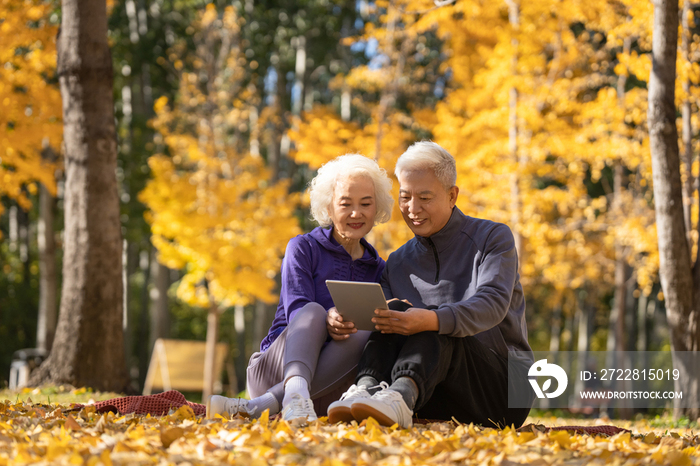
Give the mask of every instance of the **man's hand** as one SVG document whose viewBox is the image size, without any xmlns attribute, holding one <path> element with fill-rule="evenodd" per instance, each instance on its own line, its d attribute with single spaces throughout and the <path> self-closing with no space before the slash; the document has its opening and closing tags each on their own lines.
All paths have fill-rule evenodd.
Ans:
<svg viewBox="0 0 700 466">
<path fill-rule="evenodd" d="M 350 337 L 349 335 L 357 332 L 357 330 L 352 322 L 344 322 L 342 316 L 338 313 L 337 308 L 333 307 L 328 310 L 326 322 L 328 332 L 333 340 L 344 340 Z"/>
<path fill-rule="evenodd" d="M 404 335 L 411 335 L 425 331 L 439 331 L 439 323 L 437 315 L 434 311 L 420 308 L 409 308 L 407 311 L 403 312 L 380 309 L 375 309 L 375 315 L 372 319 L 376 329 L 382 333 L 394 333 Z"/>
</svg>

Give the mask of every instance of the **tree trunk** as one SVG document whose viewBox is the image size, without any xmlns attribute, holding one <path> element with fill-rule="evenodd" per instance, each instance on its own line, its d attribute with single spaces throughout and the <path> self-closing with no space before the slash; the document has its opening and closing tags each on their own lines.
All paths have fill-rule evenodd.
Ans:
<svg viewBox="0 0 700 466">
<path fill-rule="evenodd" d="M 268 150 L 268 165 L 271 171 L 271 180 L 273 183 L 279 181 L 282 162 L 282 150 L 281 150 L 283 135 L 285 131 L 284 122 L 284 117 L 285 111 L 284 102 L 286 98 L 286 79 L 283 68 L 280 64 L 275 68 L 277 79 L 274 95 L 274 102 L 275 112 L 282 121 L 277 122 L 276 119 L 271 122 L 271 129 Z"/>
<path fill-rule="evenodd" d="M 634 269 L 627 263 L 626 300 L 626 308 L 625 313 L 626 317 L 625 326 L 626 330 L 625 347 L 625 351 L 635 351 L 636 345 L 635 343 L 638 336 L 637 317 L 638 299 L 635 295 L 637 290 L 637 282 L 634 276 L 633 277 Z"/>
<path fill-rule="evenodd" d="M 63 105 L 66 180 L 65 187 L 65 233 L 62 293 L 59 320 L 52 353 L 30 379 L 30 385 L 49 383 L 91 387 L 98 390 L 124 391 L 128 383 L 125 361 L 122 322 L 122 247 L 116 174 L 116 138 L 113 112 L 112 63 L 107 38 L 106 2 L 98 0 L 63 0 L 61 32 L 58 41 L 58 73 Z"/>
<path fill-rule="evenodd" d="M 565 316 L 564 325 L 564 337 L 562 342 L 563 346 L 563 351 L 567 351 L 566 356 L 562 361 L 562 366 L 567 373 L 571 373 L 572 359 L 572 355 L 575 350 L 574 347 L 574 333 L 577 326 L 577 317 L 575 311 L 570 311 L 568 315 Z"/>
<path fill-rule="evenodd" d="M 245 341 L 245 309 L 243 305 L 237 304 L 234 308 L 234 327 L 236 334 L 236 340 L 237 350 L 234 352 L 237 354 L 235 364 L 236 376 L 239 387 L 246 386 L 246 368 L 248 363 Z"/>
<path fill-rule="evenodd" d="M 558 352 L 560 348 L 560 344 L 562 321 L 562 308 L 560 302 L 553 311 L 552 316 L 551 322 L 552 324 L 551 329 L 549 351 L 552 353 Z"/>
<path fill-rule="evenodd" d="M 514 167 L 510 177 L 511 201 L 511 227 L 513 231 L 515 245 L 518 256 L 518 265 L 522 264 L 524 260 L 523 244 L 521 232 L 521 217 L 522 203 L 520 185 L 521 170 L 525 160 L 519 155 L 518 140 L 518 91 L 516 87 L 512 87 L 509 91 L 509 121 L 508 126 L 509 146 L 509 150 Z M 509 15 L 509 23 L 514 32 L 519 28 L 519 4 L 513 0 L 507 0 Z M 517 37 L 513 37 L 511 43 L 515 51 L 512 58 L 511 65 L 511 71 L 514 76 L 517 74 L 518 56 L 517 57 L 518 41 Z"/>
<path fill-rule="evenodd" d="M 214 394 L 214 386 L 217 375 L 215 372 L 216 346 L 218 342 L 218 332 L 220 309 L 213 299 L 210 298 L 210 308 L 208 309 L 204 369 L 204 386 L 202 399 L 206 402 L 210 396 Z"/>
<path fill-rule="evenodd" d="M 130 297 L 129 282 L 129 257 L 130 243 L 124 238 L 122 241 L 122 289 L 123 311 L 123 320 L 122 325 L 124 337 L 124 355 L 127 373 L 130 381 L 130 388 L 137 388 L 133 386 L 135 372 L 131 369 L 134 367 L 133 354 L 132 350 L 134 341 L 132 316 L 130 312 L 129 301 Z M 137 387 L 142 387 L 138 383 L 138 379 L 136 379 Z"/>
<path fill-rule="evenodd" d="M 22 280 L 25 285 L 29 285 L 30 275 L 29 266 L 30 262 L 29 253 L 30 221 L 28 212 L 21 207 L 18 207 L 17 212 L 18 238 L 18 243 L 19 257 L 22 264 Z"/>
<path fill-rule="evenodd" d="M 306 38 L 303 36 L 299 36 L 292 39 L 292 46 L 296 48 L 295 77 L 292 95 L 292 114 L 295 116 L 299 116 L 302 110 L 304 98 L 304 77 L 306 73 Z"/>
<path fill-rule="evenodd" d="M 250 152 L 251 156 L 260 157 L 260 135 L 259 118 L 259 114 L 258 109 L 256 105 L 252 105 L 250 108 L 249 124 L 250 126 L 250 138 L 249 142 Z"/>
<path fill-rule="evenodd" d="M 629 269 L 626 258 L 626 248 L 619 237 L 615 237 L 614 249 L 615 253 L 614 292 L 617 320 L 615 323 L 615 351 L 625 351 L 625 341 L 627 298 L 626 287 L 626 283 L 629 277 L 628 270 Z M 625 187 L 623 180 L 625 177 L 625 167 L 622 160 L 618 159 L 614 161 L 613 176 L 613 207 L 619 217 L 624 211 L 622 196 L 622 192 Z M 627 78 L 623 73 L 618 77 L 617 88 L 618 105 L 624 109 L 624 100 Z M 623 53 L 628 56 L 631 46 L 631 39 L 628 38 L 624 40 Z"/>
<path fill-rule="evenodd" d="M 8 211 L 9 223 L 8 227 L 9 233 L 9 248 L 10 252 L 16 252 L 18 247 L 18 239 L 19 235 L 18 230 L 18 207 L 15 205 L 11 205 Z"/>
<path fill-rule="evenodd" d="M 660 260 L 660 277 L 663 291 L 673 351 L 697 351 L 700 339 L 698 321 L 698 311 L 694 302 L 690 252 L 686 238 L 676 118 L 675 96 L 676 63 L 678 32 L 678 2 L 670 0 L 654 0 L 654 13 L 652 55 L 652 69 L 649 83 L 648 102 L 648 121 L 652 161 L 653 185 Z M 699 399 L 698 384 L 693 382 L 698 374 L 691 374 L 689 368 L 679 365 L 680 375 L 678 388 L 684 390 L 684 398 Z M 695 420 L 700 414 L 700 408 L 678 410 L 677 414 L 684 414 Z"/>
<path fill-rule="evenodd" d="M 151 266 L 154 253 L 152 244 L 149 242 L 146 249 L 139 252 L 139 265 L 143 278 L 143 283 L 140 291 L 139 318 L 135 333 L 137 337 L 136 347 L 136 351 L 138 359 L 139 375 L 139 387 L 144 387 L 155 340 L 152 343 L 149 339 L 150 321 L 149 317 L 150 301 L 149 286 L 151 282 Z"/>
<path fill-rule="evenodd" d="M 152 265 L 153 271 L 153 279 L 154 287 L 151 291 L 151 297 L 152 301 L 149 346 L 152 350 L 156 340 L 159 338 L 168 338 L 170 331 L 170 317 L 168 305 L 168 297 L 167 293 L 170 285 L 170 271 L 168 267 L 157 261 L 153 261 Z"/>
<path fill-rule="evenodd" d="M 648 311 L 647 311 L 649 302 L 648 297 L 642 292 L 640 295 L 638 302 L 637 316 L 637 328 L 636 351 L 647 351 L 648 349 L 647 317 Z"/>
<path fill-rule="evenodd" d="M 628 269 L 627 262 L 625 258 L 625 247 L 617 238 L 615 241 L 615 263 L 614 282 L 615 286 L 614 299 L 614 303 L 616 311 L 616 319 L 614 329 L 614 333 L 615 343 L 614 347 L 616 351 L 625 351 L 625 344 L 627 296 L 627 289 L 626 284 L 628 277 Z M 614 183 L 613 204 L 619 216 L 623 211 L 621 199 L 622 191 L 622 181 L 624 168 L 618 159 L 614 166 Z"/>
<path fill-rule="evenodd" d="M 692 172 L 693 152 L 692 147 L 692 128 L 691 87 L 691 80 L 687 78 L 682 82 L 682 87 L 685 94 L 681 108 L 682 118 L 682 136 L 686 178 L 683 192 L 684 212 L 684 216 L 689 247 L 692 249 L 692 241 L 691 232 L 693 227 L 692 216 L 692 206 L 694 195 L 694 191 L 695 181 Z M 692 33 L 689 26 L 689 21 L 691 13 L 690 8 L 690 1 L 683 2 L 682 27 L 682 52 L 685 60 L 691 61 L 690 50 L 691 35 Z"/>
<path fill-rule="evenodd" d="M 587 361 L 586 358 L 589 347 L 589 343 L 591 332 L 591 315 L 589 307 L 585 299 L 581 299 L 581 294 L 580 292 L 577 300 L 578 328 L 577 346 L 576 363 L 576 371 L 580 372 L 587 369 L 586 365 Z M 574 393 L 579 393 L 585 389 L 584 382 L 581 378 L 576 378 L 574 384 Z M 579 406 L 581 401 L 575 398 Z"/>
<path fill-rule="evenodd" d="M 37 236 L 38 242 L 40 280 L 39 289 L 39 307 L 37 329 L 37 340 L 36 347 L 45 351 L 50 351 L 53 343 L 57 319 L 57 308 L 56 304 L 57 292 L 56 245 L 54 234 L 54 221 L 56 204 L 55 199 L 44 185 L 41 185 L 39 195 L 39 215 Z M 54 154 L 52 148 L 48 147 L 44 150 L 44 159 L 54 160 Z"/>
<path fill-rule="evenodd" d="M 123 277 L 126 277 L 124 285 L 124 307 L 127 311 L 128 317 L 128 321 L 125 330 L 125 353 L 127 368 L 130 378 L 135 380 L 137 387 L 143 387 L 142 383 L 145 378 L 145 371 L 147 367 L 142 370 L 139 365 L 139 357 L 136 344 L 139 340 L 138 332 L 140 328 L 139 324 L 134 325 L 138 321 L 140 309 L 139 306 L 133 306 L 134 286 L 130 284 L 129 279 L 136 271 L 139 264 L 139 254 L 138 245 L 132 241 L 124 241 L 125 249 L 123 256 L 124 263 L 123 268 Z"/>
<path fill-rule="evenodd" d="M 341 97 L 341 102 L 340 111 L 341 119 L 344 121 L 350 121 L 351 117 L 351 104 L 352 98 L 351 91 L 349 87 L 345 86 L 342 90 Z"/>
<path fill-rule="evenodd" d="M 268 305 L 262 301 L 257 301 L 255 304 L 255 309 L 253 327 L 253 334 L 252 351 L 255 352 L 259 351 L 261 342 L 265 336 L 268 324 L 267 319 L 267 311 Z"/>
</svg>

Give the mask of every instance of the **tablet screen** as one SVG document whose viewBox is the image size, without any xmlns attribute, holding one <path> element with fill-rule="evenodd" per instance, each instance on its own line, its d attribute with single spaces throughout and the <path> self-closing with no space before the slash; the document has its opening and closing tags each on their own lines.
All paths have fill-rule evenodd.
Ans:
<svg viewBox="0 0 700 466">
<path fill-rule="evenodd" d="M 374 315 L 374 309 L 388 309 L 385 297 L 380 284 L 376 283 L 344 281 L 330 280 L 325 280 L 335 306 L 345 322 L 353 322 L 358 330 L 368 330 L 372 331 L 376 330 L 371 320 Z"/>
</svg>

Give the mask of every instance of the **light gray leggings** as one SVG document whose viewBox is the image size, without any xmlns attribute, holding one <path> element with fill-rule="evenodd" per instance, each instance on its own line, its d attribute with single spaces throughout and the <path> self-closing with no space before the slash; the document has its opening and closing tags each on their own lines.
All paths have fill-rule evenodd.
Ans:
<svg viewBox="0 0 700 466">
<path fill-rule="evenodd" d="M 273 394 L 281 406 L 284 395 L 284 382 L 291 376 L 301 376 L 310 382 L 310 394 L 315 406 L 316 413 L 320 416 L 326 415 L 328 405 L 339 398 L 354 382 L 360 357 L 371 332 L 367 331 L 359 331 L 343 341 L 332 340 L 324 346 L 328 334 L 326 327 L 326 311 L 321 305 L 311 302 L 297 311 L 289 325 L 265 352 L 256 352 L 251 356 L 247 370 L 247 391 L 251 399 L 269 392 Z"/>
</svg>

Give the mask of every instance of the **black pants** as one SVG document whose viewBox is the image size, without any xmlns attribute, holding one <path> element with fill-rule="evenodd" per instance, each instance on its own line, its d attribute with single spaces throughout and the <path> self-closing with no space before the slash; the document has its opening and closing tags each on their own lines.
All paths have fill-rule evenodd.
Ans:
<svg viewBox="0 0 700 466">
<path fill-rule="evenodd" d="M 449 420 L 453 417 L 463 423 L 474 423 L 489 427 L 521 426 L 530 412 L 530 408 L 508 408 L 508 360 L 494 353 L 474 337 L 455 338 L 432 332 L 423 332 L 409 336 L 373 332 L 360 359 L 358 378 L 369 375 L 379 381 L 391 383 L 403 375 L 412 378 L 418 386 L 419 394 L 414 411 L 417 417 L 426 419 Z"/>
</svg>

